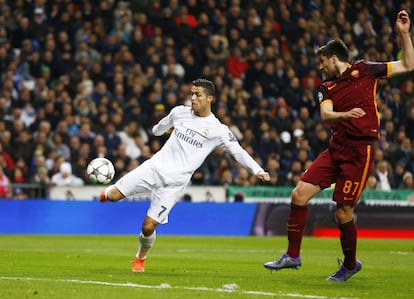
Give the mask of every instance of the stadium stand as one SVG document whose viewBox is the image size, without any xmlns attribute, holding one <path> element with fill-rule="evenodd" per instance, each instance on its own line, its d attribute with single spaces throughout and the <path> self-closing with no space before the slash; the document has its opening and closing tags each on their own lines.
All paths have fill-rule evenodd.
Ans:
<svg viewBox="0 0 414 299">
<path fill-rule="evenodd" d="M 352 52 L 351 60 L 364 59 L 383 61 L 398 59 L 399 51 L 393 32 L 392 17 L 402 8 L 413 14 L 412 1 L 332 1 L 310 0 L 306 1 L 234 0 L 221 1 L 191 0 L 118 1 L 114 0 L 48 1 L 0 0 L 0 164 L 5 176 L 14 185 L 11 197 L 19 198 L 45 192 L 38 186 L 50 186 L 52 176 L 57 173 L 62 163 L 70 162 L 73 174 L 89 184 L 85 176 L 85 165 L 96 156 L 106 156 L 114 162 L 118 177 L 157 151 L 166 138 L 153 138 L 150 127 L 174 106 L 188 103 L 189 84 L 196 76 L 211 79 L 218 88 L 214 111 L 221 120 L 232 128 L 242 145 L 264 165 L 272 164 L 272 174 L 278 178 L 268 183 L 275 186 L 293 186 L 298 176 L 328 142 L 329 133 L 320 121 L 317 103 L 314 98 L 315 88 L 321 81 L 314 49 L 331 38 L 341 37 Z M 387 175 L 396 179 L 395 188 L 408 185 L 400 184 L 405 173 L 414 174 L 414 83 L 411 74 L 390 80 L 381 81 L 377 96 L 382 125 L 381 137 L 377 147 L 376 164 L 387 160 Z M 231 159 L 217 150 L 201 167 L 193 184 L 221 185 L 223 173 L 230 177 L 225 184 L 257 185 L 254 177 L 240 178 L 244 174 Z M 20 184 L 34 184 L 36 190 L 23 190 Z"/>
</svg>

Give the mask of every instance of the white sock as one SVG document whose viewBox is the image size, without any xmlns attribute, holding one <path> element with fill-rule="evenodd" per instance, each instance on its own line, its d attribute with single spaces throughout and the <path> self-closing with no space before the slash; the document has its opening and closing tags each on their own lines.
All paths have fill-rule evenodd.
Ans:
<svg viewBox="0 0 414 299">
<path fill-rule="evenodd" d="M 152 235 L 148 236 L 144 236 L 142 232 L 140 233 L 139 238 L 139 243 L 138 250 L 136 256 L 138 258 L 142 259 L 146 259 L 148 254 L 155 241 L 156 237 L 156 233 L 154 230 L 154 232 Z"/>
</svg>

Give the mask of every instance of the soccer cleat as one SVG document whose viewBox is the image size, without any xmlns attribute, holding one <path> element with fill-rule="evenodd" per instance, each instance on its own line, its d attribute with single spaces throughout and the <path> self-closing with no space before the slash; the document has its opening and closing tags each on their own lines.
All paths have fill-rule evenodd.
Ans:
<svg viewBox="0 0 414 299">
<path fill-rule="evenodd" d="M 264 266 L 266 269 L 273 270 L 278 270 L 290 268 L 291 269 L 298 269 L 301 265 L 301 258 L 299 257 L 293 258 L 288 255 L 290 254 L 285 253 L 278 259 L 277 260 L 265 263 Z"/>
<path fill-rule="evenodd" d="M 145 270 L 145 258 L 144 260 L 142 259 L 136 258 L 129 263 L 133 265 L 132 272 L 144 272 Z"/>
<path fill-rule="evenodd" d="M 327 278 L 328 281 L 340 282 L 344 282 L 346 281 L 352 276 L 361 270 L 362 266 L 361 262 L 357 260 L 355 268 L 351 270 L 346 269 L 340 259 L 338 259 L 339 270 L 334 273 Z"/>
<path fill-rule="evenodd" d="M 100 202 L 102 202 L 102 203 L 107 201 L 106 195 L 105 194 L 105 190 L 102 190 L 100 194 Z"/>
</svg>

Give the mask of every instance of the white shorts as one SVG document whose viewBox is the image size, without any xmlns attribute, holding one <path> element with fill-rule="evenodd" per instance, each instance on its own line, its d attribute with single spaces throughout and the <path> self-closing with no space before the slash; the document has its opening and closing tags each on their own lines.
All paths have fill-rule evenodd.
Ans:
<svg viewBox="0 0 414 299">
<path fill-rule="evenodd" d="M 187 184 L 164 186 L 161 181 L 158 175 L 154 170 L 151 160 L 147 160 L 136 168 L 128 173 L 116 182 L 115 185 L 122 194 L 126 197 L 131 197 L 135 195 L 150 192 L 151 196 L 151 203 L 146 215 L 162 224 L 168 223 L 168 216 L 171 210 L 179 199 Z"/>
</svg>

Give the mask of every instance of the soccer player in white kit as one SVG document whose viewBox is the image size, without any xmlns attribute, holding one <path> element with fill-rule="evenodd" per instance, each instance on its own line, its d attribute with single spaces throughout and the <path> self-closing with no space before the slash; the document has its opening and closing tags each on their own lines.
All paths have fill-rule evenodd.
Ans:
<svg viewBox="0 0 414 299">
<path fill-rule="evenodd" d="M 227 126 L 221 123 L 211 111 L 211 105 L 215 97 L 215 86 L 211 81 L 204 79 L 192 80 L 191 97 L 191 107 L 181 106 L 174 107 L 169 114 L 159 121 L 152 129 L 153 135 L 160 136 L 173 128 L 169 138 L 163 147 L 149 159 L 117 181 L 114 185 L 108 187 L 101 193 L 100 202 L 112 201 L 114 202 L 136 194 L 151 191 L 151 203 L 141 229 L 138 249 L 135 259 L 131 262 L 133 272 L 144 272 L 147 255 L 155 240 L 157 225 L 167 223 L 169 213 L 190 181 L 192 175 L 200 166 L 211 152 L 218 147 L 225 149 L 244 167 L 262 181 L 269 181 L 269 175 L 240 145 Z"/>
</svg>

